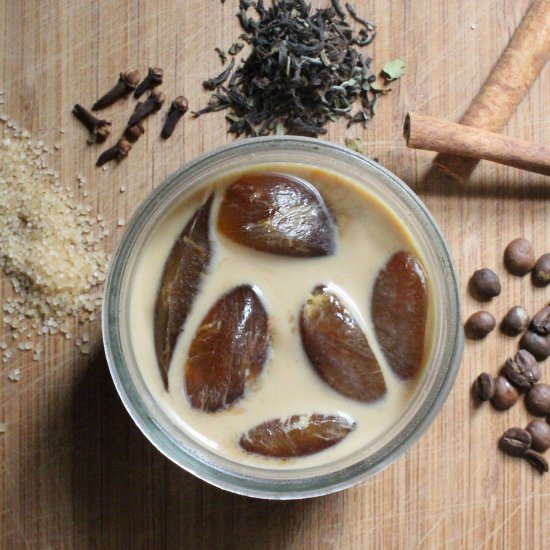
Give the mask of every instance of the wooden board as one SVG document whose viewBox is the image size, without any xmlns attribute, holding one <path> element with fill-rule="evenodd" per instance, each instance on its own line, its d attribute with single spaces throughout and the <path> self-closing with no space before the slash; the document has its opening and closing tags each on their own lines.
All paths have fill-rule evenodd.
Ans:
<svg viewBox="0 0 550 550">
<path fill-rule="evenodd" d="M 0 422 L 6 422 L 7 432 L 0 436 L 0 547 L 5 548 L 201 548 L 293 549 L 426 548 L 544 548 L 549 525 L 550 476 L 541 477 L 525 463 L 502 456 L 495 444 L 505 427 L 525 424 L 529 418 L 521 403 L 504 414 L 473 406 L 469 393 L 472 380 L 484 369 L 494 374 L 518 343 L 495 333 L 482 343 L 468 342 L 460 373 L 444 409 L 419 443 L 387 470 L 355 488 L 328 497 L 298 502 L 265 502 L 235 496 L 213 488 L 178 469 L 156 451 L 132 423 L 115 392 L 106 367 L 97 323 L 93 328 L 93 355 L 81 356 L 71 341 L 49 338 L 44 361 L 35 362 L 22 352 L 2 367 L 0 379 Z M 163 144 L 158 137 L 162 118 L 156 116 L 126 162 L 104 173 L 93 166 L 99 149 L 85 145 L 85 135 L 70 113 L 75 101 L 89 105 L 116 80 L 121 69 L 163 66 L 166 73 L 164 91 L 171 97 L 184 92 L 194 109 L 208 101 L 200 82 L 221 68 L 214 46 L 228 47 L 239 34 L 235 14 L 238 0 L 185 0 L 100 2 L 88 0 L 0 1 L 0 89 L 7 91 L 0 109 L 48 143 L 63 145 L 51 163 L 78 195 L 76 174 L 87 177 L 90 195 L 86 202 L 107 219 L 112 233 L 104 246 L 111 252 L 122 232 L 116 220 L 127 219 L 150 191 L 184 162 L 229 140 L 222 112 L 196 119 L 187 116 L 171 140 Z M 358 11 L 378 23 L 379 33 L 371 50 L 377 67 L 399 55 L 407 61 L 407 73 L 381 103 L 377 116 L 367 130 L 333 125 L 325 138 L 342 144 L 345 136 L 365 139 L 365 154 L 374 157 L 405 180 L 424 199 L 449 241 L 462 281 L 465 316 L 480 307 L 464 292 L 469 274 L 485 265 L 502 273 L 503 294 L 487 307 L 500 318 L 511 305 L 524 304 L 532 311 L 550 300 L 550 290 L 532 288 L 528 280 L 504 276 L 502 252 L 507 242 L 521 235 L 532 240 L 538 254 L 550 250 L 550 180 L 483 162 L 467 186 L 425 179 L 433 154 L 406 150 L 401 134 L 402 116 L 409 109 L 457 120 L 480 87 L 529 5 L 528 0 L 355 0 Z M 550 71 L 547 67 L 505 130 L 512 136 L 550 142 Z M 131 109 L 130 102 L 109 109 L 115 128 L 121 128 Z M 21 368 L 21 381 L 11 383 L 6 376 L 13 368 Z"/>
</svg>

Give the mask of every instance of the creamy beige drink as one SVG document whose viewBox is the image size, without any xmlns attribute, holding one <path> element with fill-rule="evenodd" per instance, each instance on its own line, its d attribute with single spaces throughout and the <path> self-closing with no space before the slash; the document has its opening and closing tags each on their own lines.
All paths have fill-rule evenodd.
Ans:
<svg viewBox="0 0 550 550">
<path fill-rule="evenodd" d="M 141 254 L 133 280 L 130 304 L 131 341 L 144 380 L 152 395 L 180 429 L 209 450 L 237 462 L 265 468 L 297 469 L 335 461 L 368 445 L 387 430 L 406 410 L 416 391 L 431 349 L 429 285 L 419 264 L 424 264 L 406 229 L 385 206 L 356 183 L 324 170 L 279 162 L 233 173 L 199 190 L 171 210 L 152 232 Z M 314 245 L 321 251 L 312 256 L 290 256 L 283 249 L 295 241 L 280 242 L 281 249 L 274 253 L 256 248 L 253 242 L 241 242 L 226 230 L 233 221 L 232 211 L 222 211 L 231 185 L 248 174 L 279 174 L 297 177 L 313 186 L 327 210 L 295 212 L 296 217 L 277 221 L 283 225 L 310 217 L 316 224 L 327 212 L 330 236 Z M 256 349 L 258 365 L 242 365 L 242 394 L 232 395 L 233 381 L 222 399 L 210 388 L 202 388 L 205 369 L 223 367 L 225 351 L 242 354 L 233 361 L 248 361 L 247 350 L 200 339 L 205 330 L 224 322 L 223 308 L 216 306 L 222 297 L 232 297 L 245 288 L 244 302 L 266 313 L 253 325 L 254 341 L 245 341 Z M 187 239 L 187 245 L 195 246 L 204 271 L 183 314 L 181 306 L 166 313 L 184 321 L 159 352 L 159 331 L 167 330 L 166 318 L 159 324 L 159 299 L 162 281 L 167 281 L 166 264 L 180 237 L 205 203 L 209 214 L 202 218 L 209 241 L 208 254 L 199 240 Z M 275 437 L 310 428 L 312 419 L 338 419 L 337 433 L 326 423 L 316 442 L 334 437 L 330 444 L 309 447 L 295 456 L 265 452 L 265 437 L 272 437 L 274 424 L 263 428 L 261 445 L 252 429 L 278 419 Z M 414 281 L 397 280 L 401 275 L 400 253 Z M 246 233 L 259 229 L 251 224 L 240 227 Z M 402 333 L 405 344 L 391 340 Z M 403 311 L 392 310 L 396 303 L 403 304 Z M 167 277 L 182 277 L 175 271 Z"/>
</svg>

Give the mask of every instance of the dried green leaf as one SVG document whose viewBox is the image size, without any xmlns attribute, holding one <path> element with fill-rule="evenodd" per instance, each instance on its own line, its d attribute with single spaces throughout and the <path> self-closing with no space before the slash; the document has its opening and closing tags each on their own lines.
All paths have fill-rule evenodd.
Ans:
<svg viewBox="0 0 550 550">
<path fill-rule="evenodd" d="M 381 73 L 384 78 L 389 81 L 395 80 L 399 78 L 404 75 L 405 69 L 405 62 L 398 58 L 397 58 L 386 63 L 383 67 Z"/>
<path fill-rule="evenodd" d="M 361 139 L 359 138 L 347 138 L 346 137 L 345 142 L 346 147 L 358 153 L 362 154 L 363 152 L 363 143 Z"/>
<path fill-rule="evenodd" d="M 391 91 L 391 88 L 387 87 L 385 87 L 376 82 L 374 82 L 370 84 L 370 89 L 375 93 L 380 93 L 385 95 Z"/>
</svg>

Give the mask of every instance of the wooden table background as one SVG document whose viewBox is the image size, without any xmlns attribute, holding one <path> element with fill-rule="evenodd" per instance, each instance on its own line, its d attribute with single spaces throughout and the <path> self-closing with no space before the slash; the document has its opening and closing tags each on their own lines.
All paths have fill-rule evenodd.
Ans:
<svg viewBox="0 0 550 550">
<path fill-rule="evenodd" d="M 113 388 L 102 351 L 99 324 L 93 325 L 93 355 L 81 356 L 72 342 L 50 336 L 43 362 L 33 362 L 28 353 L 19 352 L 0 371 L 0 422 L 6 422 L 7 432 L 0 436 L 0 548 L 245 549 L 474 548 L 548 548 L 550 475 L 541 477 L 524 462 L 504 457 L 495 446 L 504 428 L 527 423 L 529 417 L 521 403 L 506 413 L 474 407 L 469 394 L 471 382 L 482 369 L 494 373 L 517 343 L 494 332 L 484 343 L 467 343 L 463 363 L 448 401 L 428 432 L 407 454 L 382 473 L 355 488 L 323 498 L 292 502 L 268 502 L 244 498 L 217 490 L 178 469 L 155 450 L 132 423 Z M 123 164 L 104 172 L 93 167 L 99 149 L 85 144 L 85 134 L 70 113 L 75 101 L 89 105 L 128 68 L 164 67 L 167 96 L 186 94 L 194 110 L 208 101 L 200 82 L 221 68 L 214 46 L 228 47 L 240 33 L 235 16 L 237 0 L 94 1 L 90 0 L 1 0 L 0 5 L 0 89 L 7 91 L 0 109 L 48 143 L 63 145 L 50 163 L 59 170 L 64 183 L 80 195 L 75 175 L 87 177 L 90 197 L 82 200 L 104 216 L 112 232 L 104 246 L 111 252 L 122 232 L 116 220 L 128 217 L 155 186 L 186 161 L 229 140 L 222 112 L 195 119 L 187 115 L 170 142 L 160 143 L 161 116 L 148 120 L 146 133 Z M 406 150 L 400 133 L 404 111 L 416 110 L 457 121 L 480 87 L 529 5 L 529 0 L 355 0 L 358 11 L 379 24 L 378 35 L 371 49 L 377 68 L 398 55 L 407 61 L 407 73 L 381 103 L 377 116 L 367 130 L 332 125 L 326 139 L 342 144 L 345 137 L 363 137 L 367 156 L 376 157 L 411 186 L 427 204 L 448 239 L 465 290 L 469 274 L 486 265 L 502 273 L 503 294 L 487 307 L 499 317 L 513 304 L 525 304 L 532 311 L 549 300 L 550 290 L 533 289 L 528 280 L 504 276 L 501 252 L 508 241 L 521 235 L 532 240 L 538 254 L 550 250 L 550 179 L 482 163 L 471 183 L 465 186 L 425 179 L 433 154 Z M 547 67 L 505 130 L 509 135 L 544 142 L 550 142 L 550 71 Z M 132 108 L 129 101 L 108 109 L 117 135 Z M 463 315 L 468 315 L 479 306 L 465 294 Z M 21 381 L 11 383 L 6 376 L 13 368 L 21 368 Z"/>
</svg>

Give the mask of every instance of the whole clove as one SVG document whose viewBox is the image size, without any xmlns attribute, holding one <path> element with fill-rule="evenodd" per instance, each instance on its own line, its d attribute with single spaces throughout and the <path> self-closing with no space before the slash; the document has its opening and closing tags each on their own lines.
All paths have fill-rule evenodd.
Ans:
<svg viewBox="0 0 550 550">
<path fill-rule="evenodd" d="M 145 91 L 149 90 L 163 83 L 163 69 L 158 67 L 154 68 L 150 67 L 147 75 L 141 83 L 135 88 L 134 93 L 134 97 L 137 98 L 141 97 Z"/>
<path fill-rule="evenodd" d="M 132 114 L 128 122 L 127 126 L 131 127 L 135 125 L 143 120 L 151 114 L 157 111 L 161 108 L 164 103 L 166 98 L 164 93 L 152 91 L 145 102 Z"/>
<path fill-rule="evenodd" d="M 125 158 L 128 154 L 132 147 L 132 143 L 130 143 L 126 138 L 121 138 L 115 145 L 109 148 L 102 153 L 99 157 L 96 163 L 97 166 L 101 166 L 111 160 L 115 160 L 119 162 Z"/>
<path fill-rule="evenodd" d="M 139 122 L 134 125 L 126 127 L 123 137 L 129 141 L 130 143 L 134 143 L 144 134 L 145 130 L 142 122 Z M 143 102 L 138 101 L 135 107 L 134 112 L 138 111 L 142 106 Z"/>
<path fill-rule="evenodd" d="M 75 117 L 86 127 L 90 134 L 89 143 L 103 143 L 110 134 L 110 130 L 111 122 L 107 120 L 97 118 L 80 104 L 75 104 L 72 112 Z"/>
<path fill-rule="evenodd" d="M 173 100 L 161 133 L 161 137 L 164 139 L 170 138 L 178 122 L 183 115 L 187 112 L 188 108 L 188 103 L 187 99 L 183 96 L 179 96 Z"/>
<path fill-rule="evenodd" d="M 140 80 L 139 71 L 135 70 L 127 71 L 121 72 L 118 82 L 92 106 L 92 110 L 98 110 L 109 106 L 118 100 L 130 94 L 136 87 Z"/>
<path fill-rule="evenodd" d="M 144 134 L 145 130 L 142 122 L 139 122 L 134 125 L 126 128 L 123 137 L 131 143 L 134 143 Z"/>
</svg>

